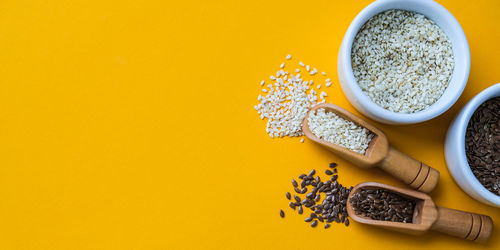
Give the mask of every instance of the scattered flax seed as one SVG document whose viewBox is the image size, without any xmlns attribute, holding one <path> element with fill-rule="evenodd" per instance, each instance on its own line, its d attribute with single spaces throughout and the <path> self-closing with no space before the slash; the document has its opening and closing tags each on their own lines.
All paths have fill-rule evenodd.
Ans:
<svg viewBox="0 0 500 250">
<path fill-rule="evenodd" d="M 286 57 L 286 60 L 290 60 L 292 57 L 289 53 Z"/>
<path fill-rule="evenodd" d="M 284 68 L 285 67 L 285 63 L 283 62 L 280 66 L 280 68 Z"/>
</svg>

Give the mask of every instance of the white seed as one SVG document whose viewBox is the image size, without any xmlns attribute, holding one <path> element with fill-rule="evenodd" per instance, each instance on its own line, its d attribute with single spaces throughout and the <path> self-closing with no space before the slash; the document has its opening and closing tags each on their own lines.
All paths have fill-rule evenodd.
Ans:
<svg viewBox="0 0 500 250">
<path fill-rule="evenodd" d="M 300 142 L 303 143 L 304 142 L 304 138 L 301 138 Z"/>
<path fill-rule="evenodd" d="M 289 53 L 286 57 L 286 60 L 290 60 L 292 57 Z"/>
<path fill-rule="evenodd" d="M 361 154 L 364 154 L 373 136 L 373 135 L 370 131 L 363 127 L 361 127 L 350 121 L 344 119 L 338 116 L 334 113 L 325 111 L 325 109 L 318 109 L 317 111 L 310 114 L 307 121 L 312 133 L 324 140 L 335 144 Z"/>
<path fill-rule="evenodd" d="M 318 86 L 317 84 L 317 89 L 320 89 L 321 88 L 321 84 L 319 84 Z"/>
<path fill-rule="evenodd" d="M 454 67 L 454 59 L 452 45 L 445 33 L 431 20 L 424 16 L 415 12 L 400 10 L 389 10 L 376 15 L 366 22 L 355 37 L 352 47 L 351 59 L 354 77 L 363 92 L 378 105 L 390 111 L 400 113 L 414 113 L 428 108 L 440 98 L 448 86 Z"/>
<path fill-rule="evenodd" d="M 310 69 L 310 66 L 308 65 L 307 64 L 306 69 L 309 73 Z"/>
<path fill-rule="evenodd" d="M 295 69 L 295 72 L 298 73 L 300 72 L 300 69 Z"/>
<path fill-rule="evenodd" d="M 266 93 L 269 91 L 266 89 L 262 89 L 263 92 Z"/>
<path fill-rule="evenodd" d="M 283 62 L 280 66 L 280 68 L 284 68 L 285 67 L 285 63 Z"/>
<path fill-rule="evenodd" d="M 325 76 L 326 76 L 326 73 L 325 72 L 321 72 L 322 75 Z"/>
<path fill-rule="evenodd" d="M 265 81 L 263 79 L 260 84 L 262 87 L 265 83 Z"/>
<path fill-rule="evenodd" d="M 305 66 L 303 62 L 299 62 L 299 65 L 303 67 Z"/>
<path fill-rule="evenodd" d="M 271 75 L 270 78 L 272 80 L 276 80 L 276 77 Z"/>
</svg>

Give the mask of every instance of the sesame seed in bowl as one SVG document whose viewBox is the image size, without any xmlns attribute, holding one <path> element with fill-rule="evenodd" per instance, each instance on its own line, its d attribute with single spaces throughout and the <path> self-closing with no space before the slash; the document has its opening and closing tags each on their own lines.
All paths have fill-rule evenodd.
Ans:
<svg viewBox="0 0 500 250">
<path fill-rule="evenodd" d="M 352 104 L 362 113 L 379 122 L 390 124 L 407 124 L 423 122 L 442 114 L 456 102 L 466 85 L 470 68 L 470 52 L 464 32 L 454 17 L 442 6 L 431 0 L 378 0 L 363 9 L 353 21 L 345 35 L 339 52 L 338 63 L 339 78 L 343 91 Z"/>
</svg>

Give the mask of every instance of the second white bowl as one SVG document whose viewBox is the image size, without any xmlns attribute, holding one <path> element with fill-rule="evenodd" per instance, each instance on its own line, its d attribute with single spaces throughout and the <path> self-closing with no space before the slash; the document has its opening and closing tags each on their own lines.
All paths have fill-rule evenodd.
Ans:
<svg viewBox="0 0 500 250">
<path fill-rule="evenodd" d="M 460 112 L 451 124 L 448 130 L 445 143 L 445 156 L 448 169 L 451 174 L 459 186 L 468 194 L 477 200 L 490 205 L 500 207 L 500 196 L 494 194 L 484 187 L 475 176 L 470 168 L 466 155 L 465 146 L 465 136 L 469 121 L 476 110 L 480 105 L 489 99 L 500 96 L 500 83 L 498 83 L 484 90 L 469 101 L 465 107 Z"/>
</svg>

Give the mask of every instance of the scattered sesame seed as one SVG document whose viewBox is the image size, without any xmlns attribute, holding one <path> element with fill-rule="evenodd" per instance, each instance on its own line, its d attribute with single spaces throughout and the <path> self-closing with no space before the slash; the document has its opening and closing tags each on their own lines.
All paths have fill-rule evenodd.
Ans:
<svg viewBox="0 0 500 250">
<path fill-rule="evenodd" d="M 300 141 L 302 144 L 304 142 L 304 138 L 303 137 Z"/>
<path fill-rule="evenodd" d="M 295 69 L 295 72 L 298 73 L 300 72 L 300 69 Z"/>
<path fill-rule="evenodd" d="M 321 84 L 319 84 L 318 86 L 317 84 L 317 89 L 320 89 L 321 88 Z"/>
<path fill-rule="evenodd" d="M 289 53 L 286 57 L 287 60 L 290 60 L 292 57 Z"/>
<path fill-rule="evenodd" d="M 284 61 L 280 66 L 280 68 L 284 68 L 285 64 Z"/>
<path fill-rule="evenodd" d="M 268 92 L 267 89 L 262 89 L 263 92 L 266 93 Z"/>
<path fill-rule="evenodd" d="M 321 72 L 322 75 L 326 76 L 326 73 L 325 72 Z"/>
<path fill-rule="evenodd" d="M 262 87 L 265 83 L 265 81 L 263 79 L 260 84 Z"/>
<path fill-rule="evenodd" d="M 303 67 L 306 65 L 302 62 L 299 62 L 299 65 Z"/>
<path fill-rule="evenodd" d="M 325 85 L 326 87 L 330 87 L 332 83 L 330 82 L 326 82 Z"/>
<path fill-rule="evenodd" d="M 270 78 L 272 80 L 276 80 L 276 77 L 275 77 L 271 75 Z"/>
<path fill-rule="evenodd" d="M 307 64 L 306 69 L 309 73 L 310 69 L 310 66 L 308 65 Z"/>
</svg>

